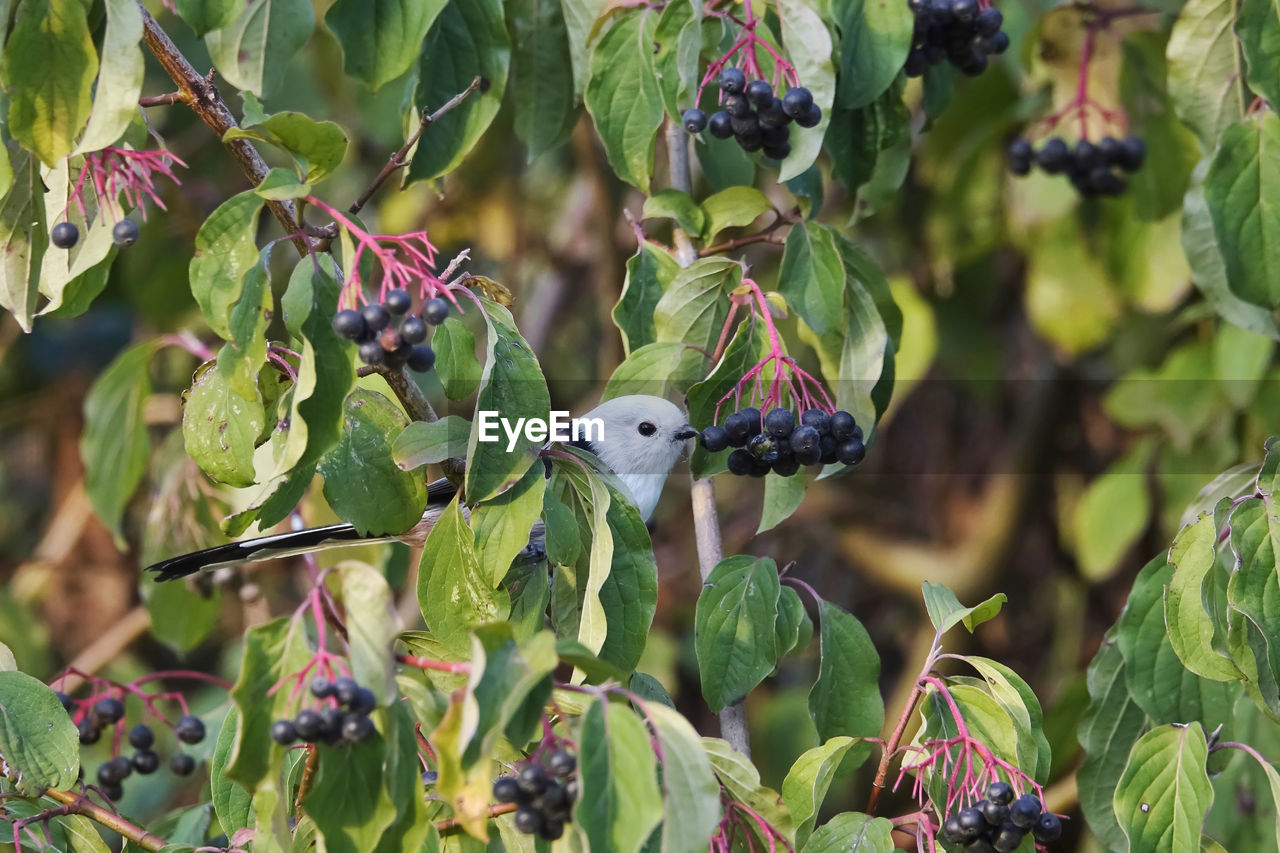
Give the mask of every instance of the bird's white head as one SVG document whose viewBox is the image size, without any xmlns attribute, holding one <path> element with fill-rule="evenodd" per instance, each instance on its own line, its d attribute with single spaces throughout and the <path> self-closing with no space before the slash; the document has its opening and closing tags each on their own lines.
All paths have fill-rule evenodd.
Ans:
<svg viewBox="0 0 1280 853">
<path fill-rule="evenodd" d="M 685 413 L 670 401 L 658 397 L 645 395 L 629 395 L 610 399 L 584 415 L 581 419 L 599 419 L 601 428 L 588 447 L 627 486 L 642 517 L 647 521 L 655 509 L 667 476 L 676 462 L 689 447 L 689 441 L 699 433 L 687 421 Z"/>
</svg>

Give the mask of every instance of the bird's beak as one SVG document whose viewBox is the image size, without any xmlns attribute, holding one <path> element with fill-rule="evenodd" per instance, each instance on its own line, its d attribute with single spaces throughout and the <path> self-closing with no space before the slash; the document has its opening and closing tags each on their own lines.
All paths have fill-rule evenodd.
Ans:
<svg viewBox="0 0 1280 853">
<path fill-rule="evenodd" d="M 673 436 L 678 440 L 685 440 L 693 438 L 699 435 L 699 431 L 695 428 L 688 424 L 686 424 L 677 431 Z"/>
</svg>

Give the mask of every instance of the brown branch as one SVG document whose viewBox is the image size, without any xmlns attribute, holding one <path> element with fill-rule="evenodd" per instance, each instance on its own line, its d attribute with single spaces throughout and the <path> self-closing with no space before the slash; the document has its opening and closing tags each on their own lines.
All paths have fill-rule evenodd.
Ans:
<svg viewBox="0 0 1280 853">
<path fill-rule="evenodd" d="M 433 113 L 423 113 L 419 126 L 409 137 L 401 148 L 392 155 L 368 187 L 348 209 L 351 214 L 358 214 L 371 197 L 390 176 L 394 171 L 408 164 L 408 153 L 431 124 L 459 105 L 471 94 L 478 89 L 487 89 L 487 81 L 482 76 L 476 76 L 467 88 L 453 97 Z"/>
<path fill-rule="evenodd" d="M 149 12 L 139 3 L 144 21 L 144 40 L 148 48 L 178 87 L 180 97 L 217 136 L 223 143 L 253 186 L 259 185 L 269 172 L 269 166 L 248 139 L 225 139 L 226 132 L 239 126 L 211 80 L 212 74 L 202 77 L 182 54 Z M 292 240 L 300 254 L 305 255 L 309 252 L 308 239 L 301 235 L 296 207 L 291 200 L 267 200 L 266 204 L 288 235 L 293 235 Z"/>
<path fill-rule="evenodd" d="M 294 804 L 296 814 L 301 815 L 303 811 L 303 801 L 311 789 L 318 761 L 318 749 L 312 744 L 306 747 L 308 751 Z"/>
<path fill-rule="evenodd" d="M 733 250 L 750 244 L 764 242 L 782 246 L 783 240 L 767 232 L 759 232 L 759 233 L 738 238 L 698 250 L 698 258 Z"/>
<path fill-rule="evenodd" d="M 894 730 L 884 745 L 866 809 L 866 814 L 874 814 L 879 797 L 885 787 L 889 766 L 900 744 L 910 719 L 924 691 L 923 679 L 929 674 L 937 660 L 936 656 L 940 645 L 941 632 L 934 634 L 933 642 L 924 664 L 913 685 L 911 693 L 903 707 Z"/>
<path fill-rule="evenodd" d="M 139 106 L 144 108 L 148 107 L 172 105 L 178 103 L 190 103 L 190 98 L 188 94 L 181 91 L 176 91 L 165 95 L 140 97 L 138 102 Z"/>
<path fill-rule="evenodd" d="M 156 853 L 169 844 L 165 840 L 148 832 L 115 813 L 93 803 L 81 794 L 55 789 L 48 789 L 44 795 L 63 804 L 60 813 L 81 815 L 110 829 L 149 853 Z"/>
<path fill-rule="evenodd" d="M 516 811 L 518 807 L 517 803 L 503 803 L 489 806 L 488 811 L 489 818 L 493 818 L 498 816 Z M 435 822 L 435 827 L 442 835 L 446 833 L 458 830 L 462 827 L 461 823 L 455 818 L 448 818 Z"/>
</svg>

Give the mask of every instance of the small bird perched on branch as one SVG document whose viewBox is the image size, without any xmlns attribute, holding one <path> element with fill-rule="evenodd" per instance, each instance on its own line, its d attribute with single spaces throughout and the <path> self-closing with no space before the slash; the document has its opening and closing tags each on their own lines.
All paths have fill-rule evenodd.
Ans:
<svg viewBox="0 0 1280 853">
<path fill-rule="evenodd" d="M 697 432 L 680 409 L 666 399 L 645 395 L 630 395 L 610 399 L 581 417 L 579 421 L 598 420 L 601 428 L 592 440 L 581 439 L 572 443 L 593 454 L 623 482 L 642 518 L 648 522 L 657 504 L 667 476 Z M 406 533 L 396 536 L 362 536 L 352 524 L 342 523 L 281 533 L 222 545 L 174 557 L 147 567 L 162 581 L 176 579 L 201 571 L 247 562 L 267 560 L 336 547 L 400 540 L 412 545 L 421 545 L 456 493 L 456 486 L 443 478 L 428 485 L 428 502 L 421 520 Z M 530 533 L 533 540 L 541 539 L 541 523 Z"/>
</svg>

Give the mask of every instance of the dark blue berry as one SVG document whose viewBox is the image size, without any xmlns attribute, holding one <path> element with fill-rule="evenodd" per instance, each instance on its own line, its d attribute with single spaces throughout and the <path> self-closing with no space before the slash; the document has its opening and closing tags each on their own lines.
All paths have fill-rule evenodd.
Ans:
<svg viewBox="0 0 1280 853">
<path fill-rule="evenodd" d="M 122 719 L 125 713 L 125 708 L 120 699 L 113 697 L 106 697 L 96 702 L 93 708 L 94 715 L 103 723 L 114 723 Z"/>
<path fill-rule="evenodd" d="M 112 236 L 113 241 L 117 246 L 126 247 L 133 245 L 137 240 L 139 236 L 139 227 L 135 222 L 126 219 L 120 221 L 113 227 Z"/>
<path fill-rule="evenodd" d="M 435 363 L 436 358 L 434 350 L 430 347 L 425 345 L 418 345 L 413 347 L 408 357 L 407 362 L 410 369 L 416 372 L 425 372 L 431 370 Z"/>
<path fill-rule="evenodd" d="M 79 229 L 73 224 L 65 221 L 55 225 L 52 229 L 50 235 L 51 241 L 55 247 L 63 249 L 70 249 L 78 242 L 79 236 Z"/>
<path fill-rule="evenodd" d="M 727 112 L 723 111 L 718 111 L 711 116 L 709 120 L 708 128 L 712 136 L 719 139 L 728 139 L 733 135 L 731 118 Z"/>
<path fill-rule="evenodd" d="M 158 770 L 161 762 L 158 754 L 154 751 L 148 748 L 136 750 L 130 762 L 133 769 L 140 774 L 144 775 L 148 775 Z"/>
<path fill-rule="evenodd" d="M 822 109 L 815 103 L 811 103 L 805 113 L 795 119 L 796 123 L 803 128 L 811 128 L 815 127 L 821 122 L 822 116 Z"/>
<path fill-rule="evenodd" d="M 1034 794 L 1024 794 L 1012 803 L 1010 807 L 1010 821 L 1020 828 L 1027 829 L 1034 825 L 1042 812 L 1041 801 Z"/>
<path fill-rule="evenodd" d="M 184 753 L 179 753 L 172 756 L 170 760 L 170 769 L 175 775 L 182 776 L 188 776 L 194 771 L 196 764 L 195 760 L 191 755 Z"/>
<path fill-rule="evenodd" d="M 796 87 L 788 90 L 782 99 L 783 110 L 788 116 L 799 121 L 809 110 L 814 103 L 812 93 L 806 87 Z"/>
<path fill-rule="evenodd" d="M 128 737 L 129 744 L 137 749 L 146 749 L 150 747 L 154 744 L 155 738 L 153 730 L 147 725 L 139 723 L 131 728 Z"/>
<path fill-rule="evenodd" d="M 682 124 L 686 131 L 694 134 L 701 133 L 706 127 L 709 119 L 703 110 L 696 108 L 691 108 L 684 111 L 681 116 Z"/>
<path fill-rule="evenodd" d="M 767 80 L 753 80 L 745 87 L 745 95 L 748 101 L 757 108 L 764 108 L 770 105 L 774 97 L 774 93 L 772 87 Z"/>
<path fill-rule="evenodd" d="M 709 452 L 718 452 L 726 449 L 729 445 L 728 434 L 724 427 L 720 426 L 710 426 L 702 431 L 700 435 L 700 441 L 703 447 Z"/>
<path fill-rule="evenodd" d="M 396 315 L 403 315 L 409 310 L 412 305 L 412 297 L 406 290 L 400 289 L 393 289 L 387 293 L 383 301 L 384 305 L 391 314 Z"/>
<path fill-rule="evenodd" d="M 432 325 L 441 325 L 449 315 L 450 311 L 450 306 L 448 301 L 441 297 L 433 297 L 424 304 L 422 311 L 422 315 L 426 322 Z"/>
<path fill-rule="evenodd" d="M 989 786 L 985 797 L 990 801 L 999 804 L 1007 805 L 1013 802 L 1014 798 L 1014 791 L 1012 787 L 1009 783 L 1001 781 L 996 781 Z"/>
<path fill-rule="evenodd" d="M 270 731 L 271 738 L 276 742 L 282 745 L 289 745 L 295 742 L 298 738 L 298 733 L 293 722 L 288 719 L 275 721 L 272 725 Z"/>
<path fill-rule="evenodd" d="M 352 309 L 347 309 L 336 313 L 332 324 L 335 332 L 341 337 L 352 340 L 356 340 L 365 334 L 365 322 L 360 312 Z"/>
<path fill-rule="evenodd" d="M 724 68 L 720 73 L 719 78 L 719 85 L 722 91 L 731 95 L 741 94 L 744 90 L 746 85 L 746 78 L 745 73 L 740 69 L 732 66 Z"/>
<path fill-rule="evenodd" d="M 189 744 L 199 744 L 206 736 L 206 727 L 201 719 L 192 715 L 185 715 L 179 719 L 175 727 L 175 734 L 180 741 Z"/>
<path fill-rule="evenodd" d="M 1044 843 L 1052 843 L 1058 841 L 1062 834 L 1062 827 L 1061 820 L 1054 814 L 1045 811 L 1038 819 L 1033 829 L 1033 833 L 1037 841 Z"/>
</svg>

